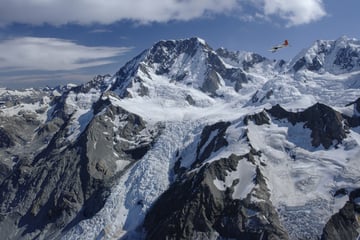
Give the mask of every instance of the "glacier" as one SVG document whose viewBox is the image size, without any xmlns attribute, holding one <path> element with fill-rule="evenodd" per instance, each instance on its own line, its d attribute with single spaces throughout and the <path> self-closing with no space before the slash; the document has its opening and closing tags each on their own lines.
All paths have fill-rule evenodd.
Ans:
<svg viewBox="0 0 360 240">
<path fill-rule="evenodd" d="M 341 36 L 338 40 L 320 40 L 288 62 L 266 59 L 254 53 L 242 52 L 231 52 L 225 49 L 213 50 L 204 40 L 197 38 L 178 40 L 161 41 L 126 64 L 115 74 L 86 85 L 80 91 L 76 86 L 54 93 L 52 107 L 48 96 L 42 96 L 42 104 L 25 103 L 1 108 L 1 117 L 12 117 L 28 112 L 39 112 L 37 119 L 42 123 L 52 122 L 59 112 L 61 102 L 65 115 L 71 116 L 63 123 L 66 134 L 59 134 L 61 152 L 85 139 L 95 121 L 111 122 L 111 131 L 103 131 L 101 135 L 113 142 L 109 149 L 114 149 L 117 142 L 126 142 L 130 147 L 144 141 L 150 146 L 143 156 L 135 161 L 126 158 L 116 150 L 111 155 L 115 163 L 113 172 L 111 186 L 101 208 L 89 217 L 71 217 L 74 222 L 68 226 L 64 232 L 57 232 L 56 237 L 64 239 L 151 239 L 143 225 L 157 201 L 169 201 L 166 197 L 173 190 L 183 198 L 198 189 L 194 184 L 199 180 L 194 176 L 210 169 L 199 186 L 207 186 L 215 199 L 231 199 L 236 206 L 243 204 L 242 212 L 247 231 L 258 240 L 266 236 L 278 236 L 282 239 L 319 239 L 330 219 L 334 216 L 348 203 L 358 204 L 358 197 L 352 203 L 349 196 L 358 189 L 360 178 L 360 127 L 355 124 L 360 115 L 358 100 L 360 96 L 360 41 Z M 329 146 L 322 143 L 314 147 L 314 135 L 308 120 L 279 118 L 271 114 L 271 109 L 278 104 L 292 116 L 311 108 L 319 108 L 319 103 L 329 107 L 329 112 L 324 113 L 324 117 L 333 114 L 338 117 L 346 136 L 329 140 Z M 135 139 L 115 135 L 127 124 L 126 115 L 121 119 L 113 109 L 120 109 L 140 117 L 147 128 L 135 133 Z M 209 232 L 194 231 L 193 239 L 224 239 L 230 236 L 221 226 L 218 219 Z M 192 181 L 194 187 L 178 193 L 177 187 Z M 20 94 L 14 90 L 13 95 L 30 95 L 34 92 L 29 90 Z M 152 130 L 160 132 L 154 141 L 150 138 Z M 273 221 L 275 230 L 261 228 Z M 0 89 L 0 97 L 9 94 L 9 90 Z M 95 141 L 92 146 L 96 152 L 97 146 L 105 143 Z M 100 172 L 107 167 L 96 165 L 95 169 Z M 224 164 L 227 168 L 221 169 L 215 164 Z M 272 206 L 274 210 L 263 206 L 264 202 Z M 10 209 L 4 202 L 1 209 Z M 328 128 L 330 123 L 325 123 L 323 132 Z M 218 204 L 226 209 L 226 203 Z M 104 170 L 104 180 L 108 173 Z M 208 182 L 206 176 L 212 176 Z M 271 219 L 272 214 L 278 215 Z"/>
</svg>

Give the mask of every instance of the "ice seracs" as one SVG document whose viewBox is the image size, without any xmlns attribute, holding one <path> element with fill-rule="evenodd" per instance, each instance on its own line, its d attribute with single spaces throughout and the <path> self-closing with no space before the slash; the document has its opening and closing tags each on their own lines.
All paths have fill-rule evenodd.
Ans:
<svg viewBox="0 0 360 240">
<path fill-rule="evenodd" d="M 38 236 L 43 238 L 56 237 L 64 239 L 199 239 L 233 238 L 316 239 L 335 231 L 344 237 L 344 232 L 353 230 L 350 225 L 338 230 L 331 222 L 344 218 L 338 212 L 358 205 L 360 137 L 359 102 L 359 40 L 344 37 L 334 41 L 319 40 L 289 63 L 267 59 L 255 53 L 229 51 L 223 48 L 214 51 L 205 41 L 198 38 L 160 41 L 127 63 L 113 76 L 100 76 L 83 85 L 56 89 L 50 97 L 44 96 L 41 102 L 2 105 L 0 123 L 2 167 L 7 170 L 1 176 L 0 209 L 4 220 L 0 221 L 0 232 L 14 239 Z M 11 121 L 17 121 L 26 126 L 26 138 L 21 138 Z M 5 90 L 0 90 L 0 102 L 5 100 Z M 358 213 L 347 211 L 351 217 Z M 20 148 L 25 152 L 18 154 Z"/>
</svg>

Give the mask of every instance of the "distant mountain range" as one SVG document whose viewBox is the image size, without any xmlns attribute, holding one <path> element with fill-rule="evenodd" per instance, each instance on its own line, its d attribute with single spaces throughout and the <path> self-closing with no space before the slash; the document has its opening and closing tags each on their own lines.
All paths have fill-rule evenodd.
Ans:
<svg viewBox="0 0 360 240">
<path fill-rule="evenodd" d="M 55 88 L 16 90 L 0 89 L 0 235 L 8 239 L 264 239 L 358 239 L 360 229 L 360 40 L 342 37 L 331 41 L 319 40 L 288 62 L 268 59 L 256 53 L 229 51 L 223 48 L 214 50 L 203 39 L 193 38 L 180 40 L 160 41 L 124 65 L 114 75 L 99 76 L 80 86 L 71 85 Z"/>
</svg>

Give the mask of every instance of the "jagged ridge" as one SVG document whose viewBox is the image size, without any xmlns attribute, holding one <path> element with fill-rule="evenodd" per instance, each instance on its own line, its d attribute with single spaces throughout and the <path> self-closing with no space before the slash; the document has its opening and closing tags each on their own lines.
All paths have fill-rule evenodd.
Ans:
<svg viewBox="0 0 360 240">
<path fill-rule="evenodd" d="M 225 49 L 214 50 L 199 37 L 181 40 L 161 41 L 126 64 L 113 76 L 98 76 L 85 85 L 39 91 L 38 97 L 17 97 L 12 100 L 12 95 L 2 95 L 1 142 L 2 169 L 0 195 L 1 219 L 1 233 L 11 239 L 23 239 L 55 237 L 93 239 L 109 238 L 156 239 L 161 238 L 208 239 L 216 236 L 220 238 L 292 239 L 303 238 L 315 239 L 323 235 L 323 239 L 331 239 L 330 232 L 345 237 L 348 232 L 354 233 L 354 227 L 340 227 L 335 223 L 350 220 L 356 225 L 358 199 L 351 194 L 357 191 L 359 141 L 359 108 L 358 59 L 359 45 L 357 40 L 342 38 L 336 41 L 320 41 L 291 63 L 269 60 L 255 53 L 231 52 Z M 343 207 L 348 214 L 335 213 Z M 177 199 L 179 203 L 167 207 Z"/>
</svg>

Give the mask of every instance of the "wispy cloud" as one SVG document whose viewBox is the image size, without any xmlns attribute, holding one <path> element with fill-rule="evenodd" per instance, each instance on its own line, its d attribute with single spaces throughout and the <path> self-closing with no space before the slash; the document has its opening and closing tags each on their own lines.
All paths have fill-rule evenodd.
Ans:
<svg viewBox="0 0 360 240">
<path fill-rule="evenodd" d="M 113 30 L 103 28 L 99 28 L 97 29 L 91 30 L 90 33 L 111 33 L 112 31 Z"/>
<path fill-rule="evenodd" d="M 0 41 L 0 50 L 1 54 L 0 61 L 0 72 L 24 70 L 56 71 L 67 70 L 73 70 L 88 67 L 93 67 L 113 63 L 115 62 L 111 58 L 119 56 L 131 50 L 131 48 L 125 47 L 84 46 L 68 40 L 53 38 L 22 37 Z"/>
<path fill-rule="evenodd" d="M 0 0 L 0 7 L 1 11 L 0 20 L 0 24 L 4 25 L 15 22 L 31 24 L 41 24 L 46 23 L 54 25 L 60 25 L 69 23 L 88 24 L 94 23 L 109 24 L 117 21 L 126 19 L 134 20 L 141 23 L 158 22 L 165 22 L 171 20 L 188 20 L 208 14 L 221 13 L 232 10 L 238 6 L 237 0 L 163 0 L 159 1 L 145 0 L 109 0 L 105 1 L 93 0 L 79 0 L 75 1 L 61 0 L 29 0 L 25 1 L 21 0 Z"/>
<path fill-rule="evenodd" d="M 93 0 L 79 0 L 75 1 L 63 0 L 0 0 L 0 7 L 1 11 L 0 18 L 0 25 L 5 25 L 16 22 L 37 25 L 46 23 L 53 25 L 61 25 L 69 23 L 86 24 L 98 23 L 103 24 L 109 24 L 123 20 L 131 20 L 139 23 L 164 22 L 172 20 L 180 20 L 185 21 L 201 17 L 210 15 L 234 13 L 249 16 L 253 15 L 247 11 L 246 5 L 258 9 L 258 15 L 269 16 L 279 17 L 287 21 L 289 26 L 304 24 L 318 20 L 326 14 L 323 5 L 323 0 L 225 0 L 163 0 L 159 1 L 145 0 L 109 0 L 105 1 Z"/>
<path fill-rule="evenodd" d="M 287 21 L 287 26 L 291 27 L 290 26 L 306 24 L 320 19 L 326 15 L 326 12 L 323 5 L 322 0 L 300 0 L 296 1 L 286 0 L 264 0 L 264 14 L 268 16 L 273 16 L 275 15 Z"/>
</svg>

